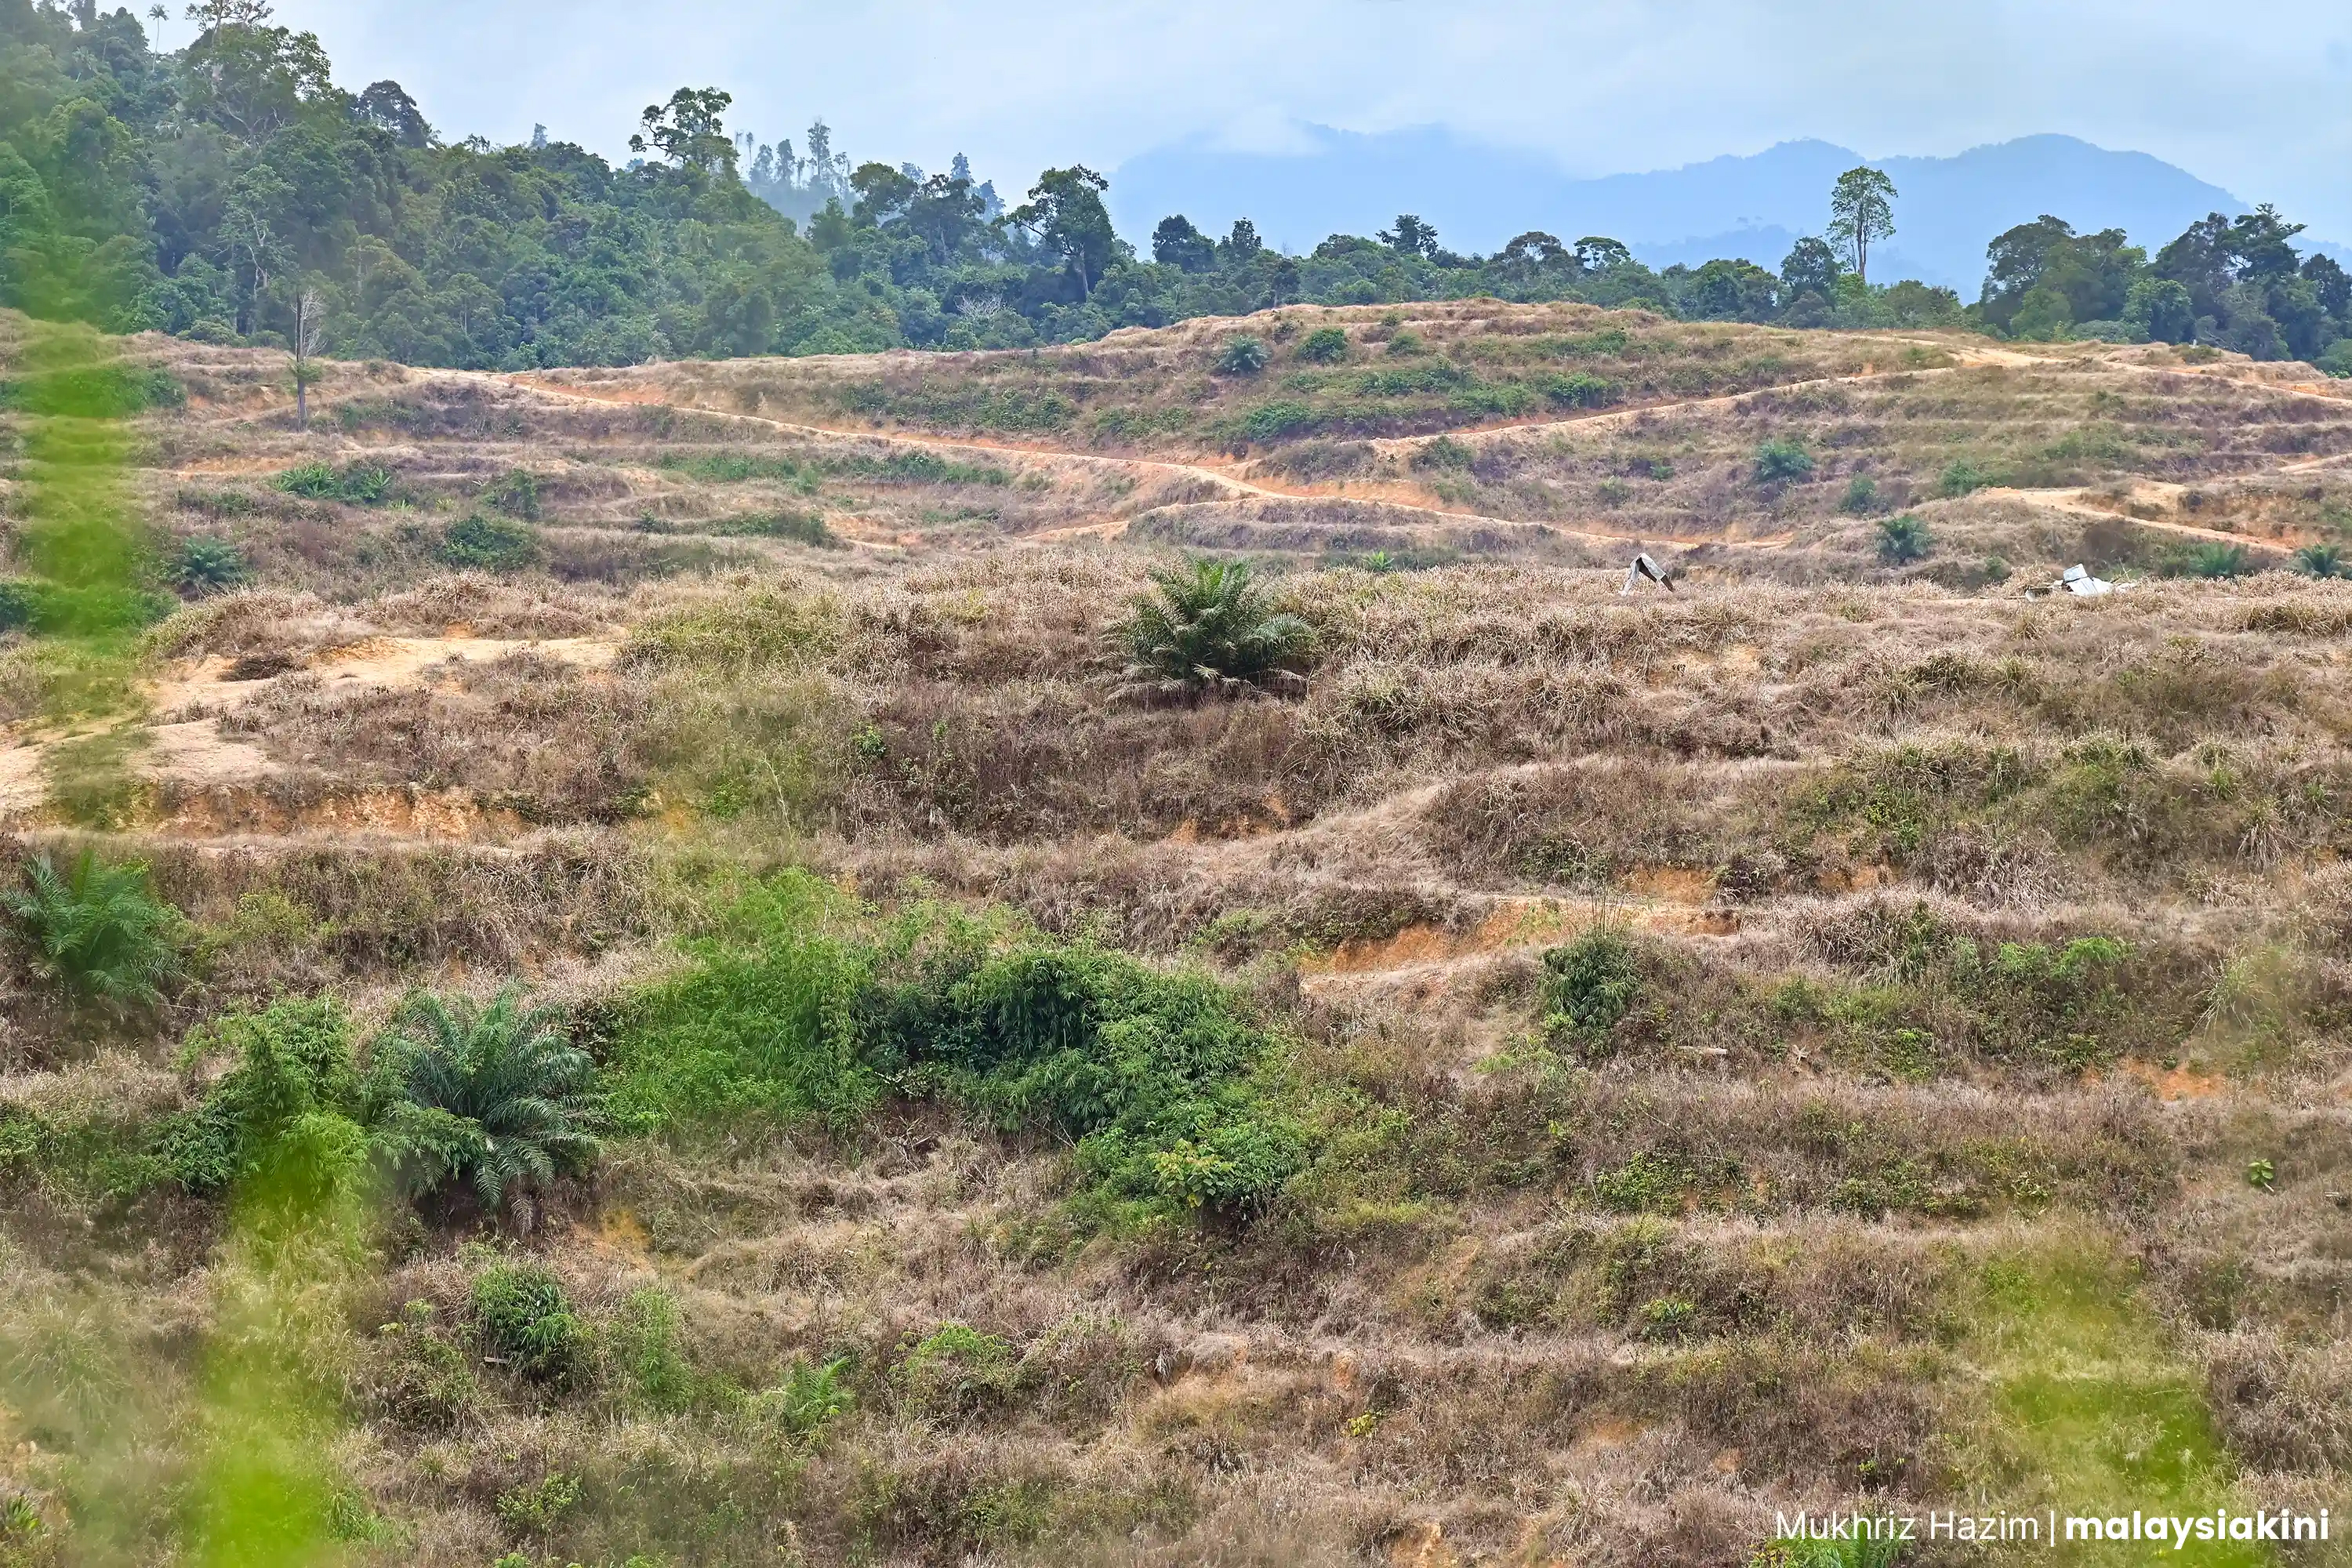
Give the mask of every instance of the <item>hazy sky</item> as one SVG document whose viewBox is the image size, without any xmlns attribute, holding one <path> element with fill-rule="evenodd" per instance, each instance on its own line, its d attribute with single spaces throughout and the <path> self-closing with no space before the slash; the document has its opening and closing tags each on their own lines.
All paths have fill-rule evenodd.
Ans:
<svg viewBox="0 0 2352 1568">
<path fill-rule="evenodd" d="M 539 121 L 556 137 L 619 155 L 639 110 L 679 85 L 719 85 L 736 95 L 731 128 L 793 136 L 820 113 L 852 154 L 939 167 L 958 149 L 1010 193 L 1046 164 L 1079 161 L 1107 171 L 1142 150 L 1194 132 L 1268 147 L 1298 120 L 1369 132 L 1440 121 L 1475 138 L 1547 150 L 1577 174 L 1658 168 L 1813 135 L 1877 156 L 1946 153 L 2033 132 L 2058 132 L 2161 156 L 2252 201 L 2273 200 L 2320 235 L 2352 241 L 2352 6 L 2344 0 L 2271 0 L 2240 12 L 2200 0 L 1611 0 L 1579 5 L 1559 0 L 992 0 L 985 5 L 546 0 L 278 0 L 281 19 L 320 33 L 346 87 L 389 76 L 404 82 L 444 134 L 520 141 Z M 163 31 L 168 47 L 186 42 L 184 21 Z"/>
</svg>

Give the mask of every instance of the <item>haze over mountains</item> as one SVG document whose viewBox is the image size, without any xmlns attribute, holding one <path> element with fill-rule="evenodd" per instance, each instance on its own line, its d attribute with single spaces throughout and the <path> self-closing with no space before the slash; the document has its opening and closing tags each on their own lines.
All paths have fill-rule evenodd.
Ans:
<svg viewBox="0 0 2352 1568">
<path fill-rule="evenodd" d="M 1953 156 L 1874 159 L 1821 140 L 1789 141 L 1750 156 L 1727 156 L 1672 170 L 1576 179 L 1537 153 L 1475 145 L 1436 125 L 1370 135 L 1307 124 L 1294 150 L 1271 152 L 1223 149 L 1203 137 L 1154 150 L 1118 167 L 1108 196 L 1121 231 L 1140 238 L 1162 215 L 1181 212 L 1213 233 L 1249 216 L 1270 244 L 1305 251 L 1333 232 L 1370 234 L 1406 210 L 1433 222 L 1450 248 L 1488 252 L 1523 230 L 1544 229 L 1570 241 L 1591 233 L 1619 238 L 1653 267 L 1736 256 L 1775 269 L 1797 237 L 1820 233 L 1827 221 L 1826 192 L 1839 172 L 1866 161 L 1887 172 L 1898 188 L 1896 237 L 1872 258 L 1874 278 L 1914 277 L 1977 297 L 1988 240 L 2011 226 L 2053 212 L 2085 231 L 2117 226 L 2152 250 L 2210 211 L 2244 212 L 2240 197 L 2147 153 L 2106 150 L 2073 137 L 2047 133 L 1971 149 Z"/>
</svg>

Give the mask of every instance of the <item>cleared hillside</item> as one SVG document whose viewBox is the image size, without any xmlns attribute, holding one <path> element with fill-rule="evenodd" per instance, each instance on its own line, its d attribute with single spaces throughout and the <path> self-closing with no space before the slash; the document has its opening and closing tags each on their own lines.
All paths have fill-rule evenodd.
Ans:
<svg viewBox="0 0 2352 1568">
<path fill-rule="evenodd" d="M 198 539 L 232 545 L 250 575 L 185 584 L 138 647 L 135 704 L 67 711 L 38 605 L 0 652 L 0 791 L 18 863 L 83 848 L 149 867 L 184 957 L 152 1007 L 78 1005 L 16 926 L 0 1051 L 0 1562 L 180 1561 L 218 1524 L 254 1432 L 316 1457 L 283 1516 L 349 1563 L 1788 1563 L 1777 1514 L 2346 1507 L 2344 1321 L 2352 586 L 2284 568 L 2352 531 L 2352 400 L 2245 360 L 1738 329 L 1475 302 L 1202 322 L 1050 353 L 676 364 L 531 379 L 336 364 L 298 432 L 279 356 L 134 339 L 127 353 L 176 387 L 135 417 L 130 472 L 173 563 Z M 486 1000 L 516 985 L 593 1058 L 597 1160 L 488 1209 L 472 1188 L 379 1193 L 307 1241 L 256 1226 L 254 1187 L 198 1181 L 188 1131 L 252 1054 L 243 1013 L 334 996 L 364 1070 L 414 990 Z M 1178 547 L 1255 558 L 1275 609 L 1312 629 L 1299 679 L 1186 693 L 1137 679 L 1115 629 Z M 1585 373 L 1618 389 L 1594 407 L 1473 407 L 1456 394 Z M 2140 1548 L 1919 1546 L 1902 1562 L 2141 1562 Z M 1228 443 L 1260 399 L 1285 395 L 1327 424 Z M 2045 592 L 2077 560 L 2138 582 L 2095 600 Z M 1467 366 L 1451 389 L 1368 390 L 1391 366 Z M 1244 333 L 1272 351 L 1247 387 L 1213 363 Z M 41 464 L 25 461 L 5 496 L 21 554 Z M 1637 542 L 1685 574 L 1617 593 Z M 1013 428 L 975 412 L 1055 398 L 1061 424 Z M 2343 1562 L 2341 1541 L 2209 1561 Z M 1888 560 L 1883 521 L 1919 519 L 1923 553 Z M 1297 344 L 1331 324 L 1349 358 L 1299 366 Z M 508 1335 L 510 1301 L 551 1284 L 562 1300 Z M 1770 443 L 1811 465 L 1759 479 Z"/>
</svg>

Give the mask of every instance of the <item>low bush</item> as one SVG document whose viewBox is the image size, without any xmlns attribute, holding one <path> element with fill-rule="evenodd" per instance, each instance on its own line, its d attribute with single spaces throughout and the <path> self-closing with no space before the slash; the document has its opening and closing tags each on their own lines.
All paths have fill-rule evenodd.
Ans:
<svg viewBox="0 0 2352 1568">
<path fill-rule="evenodd" d="M 152 893 L 143 864 L 108 865 L 86 848 L 62 877 L 46 856 L 26 862 L 22 889 L 0 898 L 17 940 L 35 973 L 76 1003 L 93 1005 L 120 1016 L 160 1004 L 163 985 L 179 971 L 184 918 Z"/>
<path fill-rule="evenodd" d="M 908 1403 L 919 1413 L 940 1417 L 967 1416 L 1003 1402 L 1012 1394 L 1019 1361 L 1011 1345 L 1000 1337 L 951 1321 L 914 1344 L 895 1370 L 894 1378 Z"/>
<path fill-rule="evenodd" d="M 1549 950 L 1542 957 L 1546 973 L 1542 994 L 1546 1032 L 1568 1036 L 1588 1047 L 1601 1042 L 1633 1006 L 1641 988 L 1636 952 L 1630 939 L 1615 928 L 1597 927 L 1567 944 Z"/>
<path fill-rule="evenodd" d="M 273 487 L 285 493 L 307 499 L 341 501 L 352 505 L 379 506 L 391 498 L 394 478 L 388 469 L 371 465 L 354 465 L 339 470 L 325 463 L 315 462 L 298 466 L 277 475 L 271 481 Z"/>
<path fill-rule="evenodd" d="M 1412 467 L 1418 469 L 1466 470 L 1472 468 L 1475 454 L 1468 445 L 1451 437 L 1442 436 L 1422 445 L 1414 450 L 1410 461 Z"/>
<path fill-rule="evenodd" d="M 1880 560 L 1890 565 L 1900 565 L 1922 559 L 1930 552 L 1932 540 L 1926 524 L 1916 516 L 1906 514 L 1883 520 L 1878 523 L 1876 547 Z"/>
<path fill-rule="evenodd" d="M 1969 459 L 1954 459 L 1941 471 L 1938 483 L 1938 492 L 1945 498 L 1958 498 L 1992 484 L 1992 477 Z"/>
<path fill-rule="evenodd" d="M 1316 411 L 1306 404 L 1289 400 L 1277 400 L 1258 405 L 1243 416 L 1240 425 L 1241 433 L 1253 441 L 1268 441 L 1307 433 L 1318 427 L 1321 421 Z"/>
<path fill-rule="evenodd" d="M 1839 504 L 1840 510 L 1853 515 L 1866 514 L 1878 505 L 1878 486 L 1870 476 L 1858 474 L 1852 477 Z"/>
<path fill-rule="evenodd" d="M 1199 560 L 1185 567 L 1154 573 L 1152 589 L 1131 601 L 1129 616 L 1113 628 L 1112 637 L 1129 659 L 1126 679 L 1134 683 L 1160 683 L 1202 690 L 1261 682 L 1297 664 L 1313 646 L 1313 631 L 1298 616 L 1272 610 L 1245 563 Z"/>
<path fill-rule="evenodd" d="M 244 583 L 250 575 L 250 568 L 242 552 L 231 542 L 217 537 L 200 535 L 184 541 L 170 569 L 171 583 L 184 595 L 194 597 L 224 591 Z"/>
<path fill-rule="evenodd" d="M 400 1009 L 393 1028 L 376 1046 L 373 1072 L 394 1091 L 377 1134 L 413 1196 L 460 1184 L 469 1188 L 486 1213 L 497 1214 L 520 1194 L 589 1165 L 598 1144 L 587 1130 L 587 1097 L 593 1063 L 564 1036 L 555 1008 L 524 1008 L 519 992 L 510 988 L 483 1008 L 462 997 L 450 1002 L 429 994 L 414 997 Z"/>
<path fill-rule="evenodd" d="M 528 521 L 537 521 L 541 512 L 538 479 L 530 470 L 512 469 L 488 484 L 480 493 L 483 504 L 509 517 Z"/>
<path fill-rule="evenodd" d="M 314 1201 L 351 1181 L 369 1156 L 362 1123 L 367 1114 L 365 1089 L 355 1068 L 351 1021 L 339 1002 L 325 998 L 281 1000 L 258 1012 L 233 1012 L 191 1036 L 187 1054 L 194 1058 L 226 1052 L 236 1063 L 214 1083 L 196 1108 L 176 1119 L 165 1139 L 166 1159 L 174 1177 L 191 1192 L 212 1193 L 247 1183 Z"/>
<path fill-rule="evenodd" d="M 1605 406 L 1619 401 L 1622 395 L 1616 384 L 1604 378 L 1588 372 L 1547 375 L 1538 382 L 1538 389 L 1551 405 L 1565 408 L 1590 408 Z"/>
<path fill-rule="evenodd" d="M 1216 369 L 1219 374 L 1230 376 L 1254 375 L 1264 369 L 1269 359 L 1269 352 L 1264 341 L 1255 336 L 1244 334 L 1228 340 L 1216 359 Z"/>
<path fill-rule="evenodd" d="M 523 1375 L 545 1381 L 563 1381 L 580 1370 L 589 1343 L 589 1333 L 553 1274 L 541 1265 L 528 1261 L 493 1264 L 476 1277 L 471 1292 L 471 1304 L 485 1358 Z"/>
<path fill-rule="evenodd" d="M 2237 578 L 2259 570 L 2248 549 L 2242 545 L 2209 542 L 2192 545 L 2167 559 L 2162 569 L 2165 575 L 2212 580 Z"/>
<path fill-rule="evenodd" d="M 1297 358 L 1310 363 L 1339 363 L 1347 359 L 1350 345 L 1344 330 L 1338 327 L 1323 327 L 1309 332 L 1300 342 L 1296 353 Z"/>
<path fill-rule="evenodd" d="M 2332 543 L 2316 543 L 2298 548 L 2294 556 L 2294 568 L 2300 573 L 2316 578 L 2332 578 L 2347 575 L 2347 570 L 2341 547 Z"/>
<path fill-rule="evenodd" d="M 436 552 L 440 560 L 452 567 L 509 572 L 527 565 L 538 558 L 541 547 L 536 531 L 524 523 L 477 514 L 446 526 Z"/>
<path fill-rule="evenodd" d="M 972 1110 L 1007 1131 L 1049 1131 L 1073 1144 L 1078 1174 L 1106 1196 L 1186 1207 L 1247 1208 L 1268 1199 L 1304 1161 L 1305 1135 L 1257 1081 L 1274 1044 L 1229 992 L 1203 974 L 1163 972 L 1086 943 L 1064 945 L 925 904 L 877 929 L 823 882 L 795 872 L 757 886 L 729 910 L 719 932 L 690 945 L 692 968 L 638 996 L 615 1047 L 610 1104 L 614 1115 L 639 1130 L 720 1133 L 749 1120 L 853 1125 L 887 1095 L 941 1100 Z"/>
<path fill-rule="evenodd" d="M 1754 477 L 1759 484 L 1774 484 L 1807 479 L 1815 470 L 1814 459 L 1800 443 L 1790 439 L 1774 439 L 1763 442 L 1757 447 L 1754 458 Z"/>
</svg>

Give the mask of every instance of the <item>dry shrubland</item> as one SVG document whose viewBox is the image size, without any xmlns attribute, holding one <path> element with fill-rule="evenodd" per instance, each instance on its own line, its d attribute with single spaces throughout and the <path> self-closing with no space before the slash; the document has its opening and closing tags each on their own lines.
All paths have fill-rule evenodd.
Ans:
<svg viewBox="0 0 2352 1568">
<path fill-rule="evenodd" d="M 140 862 L 178 961 L 151 1007 L 78 1003 L 16 929 L 0 1023 L 0 1562 L 166 1561 L 219 1437 L 221 1365 L 270 1279 L 230 1198 L 191 1177 L 190 1149 L 257 1009 L 339 997 L 364 1067 L 420 992 L 478 1002 L 520 987 L 594 1060 L 599 1158 L 500 1210 L 451 1190 L 373 1204 L 349 1252 L 279 1315 L 316 1389 L 326 1518 L 353 1563 L 1749 1563 L 1783 1510 L 2344 1506 L 2343 1094 L 2352 1002 L 2345 584 L 2283 568 L 2346 531 L 2352 402 L 2244 364 L 2089 345 L 2004 349 L 1953 334 L 1810 334 L 1472 301 L 1200 322 L 1045 353 L 727 362 L 499 378 L 335 365 L 305 433 L 265 354 L 141 341 L 189 395 L 141 426 L 160 559 L 200 538 L 236 553 L 144 637 L 145 710 L 110 736 L 120 787 L 68 792 L 58 757 L 93 740 L 39 719 L 44 641 L 16 630 L 0 658 L 26 694 L 1 775 L 19 865 Z M 929 1052 L 970 1037 L 986 950 L 1060 977 L 1061 995 L 1223 1062 L 1144 1155 L 1036 1110 L 1067 1087 Z M 1178 552 L 1255 563 L 1264 605 L 1312 631 L 1297 680 L 1139 683 L 1119 627 Z M 854 1094 L 802 1061 L 747 1081 L 805 1004 L 821 1042 L 898 1040 Z M 1213 373 L 1223 342 L 1247 330 L 1274 351 L 1254 383 Z M 2096 600 L 2045 591 L 2076 560 L 2132 584 Z M 1643 537 L 1678 580 L 1617 592 Z M 1885 559 L 1880 521 L 1921 518 L 1926 553 Z M 499 1336 L 510 1300 L 547 1302 L 521 1350 Z M 1288 397 L 1304 422 L 1252 436 L 1252 410 Z M 2242 539 L 2255 549 L 2197 576 L 2188 552 Z M 1218 1159 L 1274 1172 L 1229 1201 Z M 1338 361 L 1297 356 L 1322 326 L 1349 339 Z M 1768 443 L 1811 465 L 1759 482 Z"/>
</svg>

